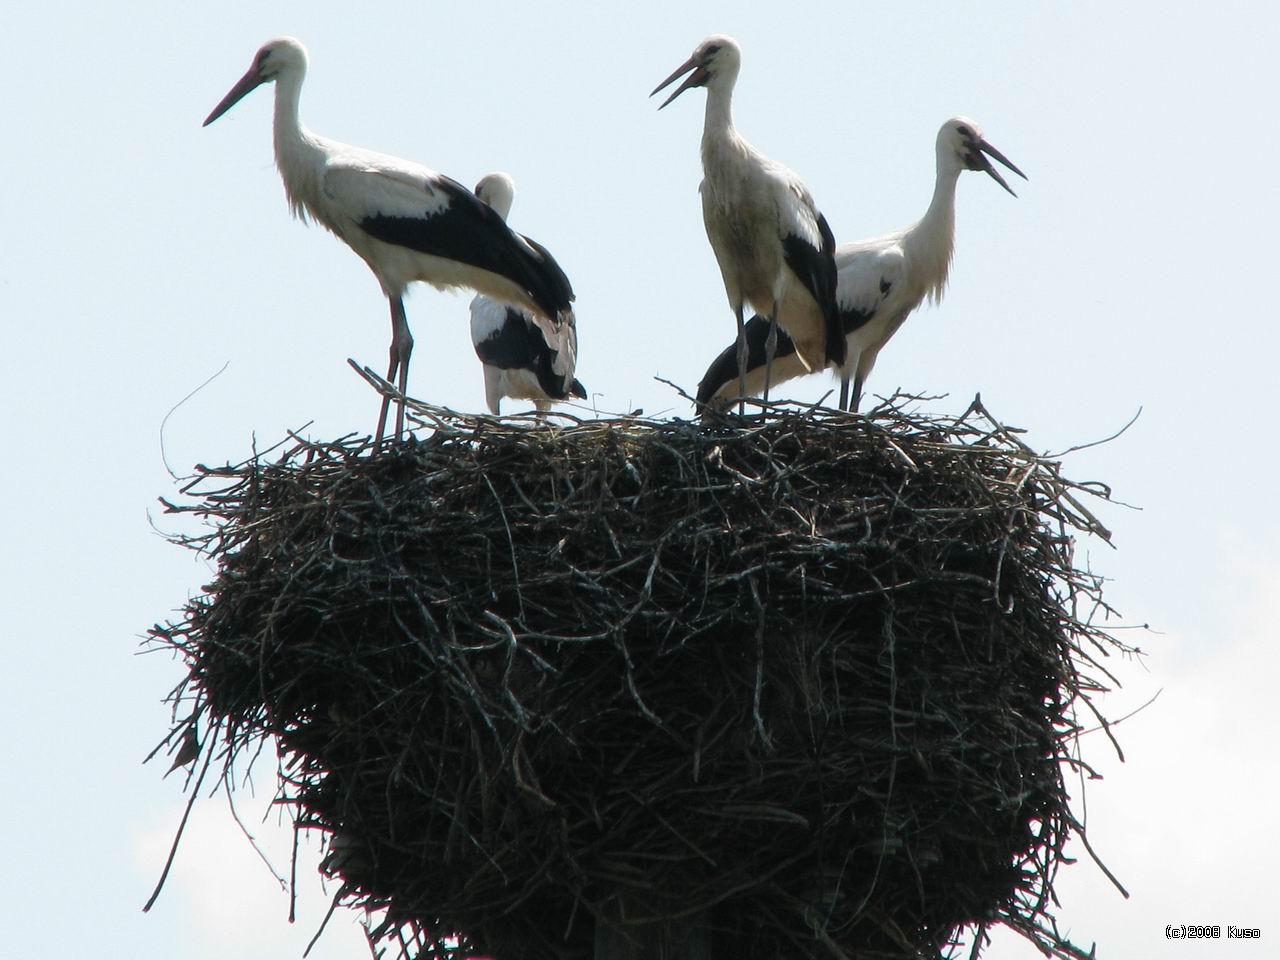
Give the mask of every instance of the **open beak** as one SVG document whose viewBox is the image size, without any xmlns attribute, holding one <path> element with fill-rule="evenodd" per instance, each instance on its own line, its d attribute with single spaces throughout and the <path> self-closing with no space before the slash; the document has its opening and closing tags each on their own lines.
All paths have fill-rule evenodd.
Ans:
<svg viewBox="0 0 1280 960">
<path fill-rule="evenodd" d="M 266 81 L 266 78 L 260 75 L 255 64 L 231 89 L 217 105 L 203 122 L 202 126 L 207 126 L 219 118 L 246 95 Z"/>
<path fill-rule="evenodd" d="M 1014 197 L 1018 196 L 987 158 L 989 156 L 997 161 L 1011 171 L 1024 179 L 1028 179 L 1024 173 L 998 150 L 984 139 L 978 140 L 978 146 L 981 151 L 978 155 L 982 168 L 1005 189 Z"/>
<path fill-rule="evenodd" d="M 651 97 L 669 85 L 686 72 L 692 71 L 680 86 L 660 105 L 659 109 L 662 109 L 682 93 L 689 88 L 703 85 L 708 78 L 709 74 L 705 67 L 699 65 L 695 58 L 691 57 L 655 88 L 649 96 Z"/>
</svg>

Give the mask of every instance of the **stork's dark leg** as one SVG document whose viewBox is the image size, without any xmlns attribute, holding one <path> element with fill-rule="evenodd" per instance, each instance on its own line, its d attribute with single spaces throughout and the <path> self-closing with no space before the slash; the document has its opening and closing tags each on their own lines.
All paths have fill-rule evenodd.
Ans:
<svg viewBox="0 0 1280 960">
<path fill-rule="evenodd" d="M 392 303 L 393 328 L 399 348 L 400 362 L 398 387 L 401 397 L 398 402 L 396 426 L 396 438 L 400 439 L 404 431 L 405 409 L 405 398 L 407 394 L 407 372 L 414 342 L 409 329 L 403 303 L 401 297 L 396 297 Z"/>
<path fill-rule="evenodd" d="M 393 334 L 390 349 L 390 361 L 386 380 L 397 386 L 402 396 L 406 393 L 408 361 L 413 348 L 413 339 L 409 330 L 402 300 L 399 296 L 389 298 Z M 380 441 L 384 434 L 391 398 L 384 395 L 381 408 L 375 440 Z M 396 429 L 395 435 L 398 440 L 403 430 L 404 418 L 404 402 L 398 402 Z"/>
<path fill-rule="evenodd" d="M 380 443 L 383 437 L 391 398 L 384 394 L 382 400 L 376 432 L 375 443 Z M 390 350 L 390 361 L 386 381 L 394 384 L 399 365 L 399 359 L 394 334 Z"/>
<path fill-rule="evenodd" d="M 745 398 L 747 394 L 746 383 L 746 375 L 748 359 L 748 351 L 743 314 L 743 303 L 738 303 L 735 308 L 738 334 L 736 355 L 738 364 L 739 382 L 739 416 L 745 415 Z"/>
<path fill-rule="evenodd" d="M 763 394 L 763 400 L 767 402 L 769 398 L 769 391 L 771 383 L 771 372 L 772 364 L 777 348 L 777 318 L 778 306 L 775 300 L 770 317 L 770 325 L 765 344 L 765 372 Z"/>
<path fill-rule="evenodd" d="M 850 378 L 848 374 L 842 372 L 841 376 L 839 402 L 838 408 L 841 410 L 848 410 Z"/>
<path fill-rule="evenodd" d="M 851 400 L 850 410 L 857 413 L 860 402 L 863 387 L 865 380 L 865 375 L 860 372 L 855 375 Z"/>
</svg>

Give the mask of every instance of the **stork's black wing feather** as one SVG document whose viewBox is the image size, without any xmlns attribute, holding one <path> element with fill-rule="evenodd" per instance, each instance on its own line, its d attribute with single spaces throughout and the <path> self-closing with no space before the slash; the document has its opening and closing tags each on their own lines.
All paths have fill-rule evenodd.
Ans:
<svg viewBox="0 0 1280 960">
<path fill-rule="evenodd" d="M 567 277 L 548 251 L 539 244 L 513 232 L 495 211 L 460 184 L 448 177 L 439 176 L 431 181 L 431 187 L 445 194 L 449 201 L 440 210 L 425 211 L 421 217 L 379 213 L 364 217 L 360 222 L 361 227 L 373 238 L 431 255 L 454 260 L 506 277 L 526 291 L 548 318 L 555 319 L 570 308 L 574 295 Z"/>
<path fill-rule="evenodd" d="M 846 356 L 846 344 L 836 301 L 837 272 L 834 256 L 836 246 L 834 236 L 824 216 L 818 212 L 816 219 L 821 241 L 821 249 L 817 249 L 808 240 L 790 233 L 783 240 L 784 258 L 788 266 L 802 282 L 822 311 L 826 335 L 827 363 L 844 364 Z"/>
<path fill-rule="evenodd" d="M 863 326 L 873 318 L 875 311 L 866 311 L 855 308 L 839 309 L 838 313 L 841 329 L 846 337 Z"/>
</svg>

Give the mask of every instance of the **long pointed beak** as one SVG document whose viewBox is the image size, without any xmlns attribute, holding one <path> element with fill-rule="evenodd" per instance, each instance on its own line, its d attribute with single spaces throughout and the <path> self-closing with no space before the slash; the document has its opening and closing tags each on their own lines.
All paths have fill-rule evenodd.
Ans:
<svg viewBox="0 0 1280 960">
<path fill-rule="evenodd" d="M 984 139 L 978 141 L 979 148 L 983 154 L 988 155 L 1025 180 L 1029 179 L 1019 168 L 1010 161 L 997 149 Z M 1005 189 L 1013 196 L 1018 196 L 1015 192 L 990 162 L 983 156 L 983 169 Z"/>
<path fill-rule="evenodd" d="M 207 126 L 219 118 L 250 92 L 267 80 L 258 74 L 255 66 L 245 73 L 217 105 L 203 122 L 202 126 Z"/>
<path fill-rule="evenodd" d="M 662 109 L 687 89 L 704 84 L 708 76 L 708 72 L 691 57 L 649 93 L 651 97 L 669 85 L 686 72 L 693 71 L 677 89 L 660 105 L 659 109 Z"/>
</svg>

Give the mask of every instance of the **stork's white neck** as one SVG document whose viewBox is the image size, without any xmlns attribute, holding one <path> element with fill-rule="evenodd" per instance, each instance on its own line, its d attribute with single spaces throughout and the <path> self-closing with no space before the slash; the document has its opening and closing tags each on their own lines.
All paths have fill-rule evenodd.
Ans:
<svg viewBox="0 0 1280 960">
<path fill-rule="evenodd" d="M 721 195 L 740 180 L 741 166 L 750 149 L 736 132 L 733 121 L 731 103 L 733 86 L 732 79 L 726 84 L 721 77 L 720 82 L 713 81 L 707 88 L 704 127 L 700 145 L 701 163 L 704 175 L 704 189 L 715 195 Z"/>
<path fill-rule="evenodd" d="M 273 131 L 274 150 L 277 167 L 281 175 L 291 209 L 295 216 L 305 220 L 307 212 L 306 198 L 313 196 L 319 172 L 317 162 L 323 159 L 312 138 L 300 121 L 299 110 L 300 96 L 304 75 L 303 71 L 286 70 L 280 73 L 275 80 Z"/>
<path fill-rule="evenodd" d="M 282 149 L 290 142 L 300 140 L 304 134 L 299 115 L 300 94 L 304 77 L 300 72 L 291 70 L 280 73 L 275 79 L 273 133 L 277 159 L 281 156 Z"/>
<path fill-rule="evenodd" d="M 944 292 L 954 247 L 955 215 L 955 197 L 960 168 L 939 158 L 933 195 L 926 213 L 904 236 L 903 243 L 908 248 L 909 256 L 919 264 L 921 269 L 919 276 L 927 294 L 936 303 Z"/>
<path fill-rule="evenodd" d="M 940 163 L 937 170 L 934 190 L 930 204 L 921 223 L 931 225 L 931 232 L 943 232 L 949 235 L 954 233 L 955 200 L 958 177 L 960 172 L 959 168 L 952 164 L 944 165 Z"/>
<path fill-rule="evenodd" d="M 706 86 L 706 101 L 703 138 L 704 144 L 709 140 L 725 139 L 735 132 L 732 115 L 732 95 L 734 84 L 734 77 L 717 77 Z"/>
</svg>

